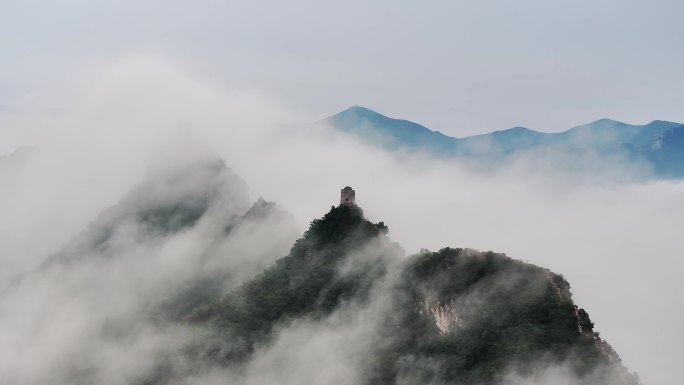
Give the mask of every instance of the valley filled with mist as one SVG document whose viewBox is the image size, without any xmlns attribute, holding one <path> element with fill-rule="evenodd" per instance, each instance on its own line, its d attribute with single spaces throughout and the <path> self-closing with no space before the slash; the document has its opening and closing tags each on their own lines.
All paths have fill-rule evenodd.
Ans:
<svg viewBox="0 0 684 385">
<path fill-rule="evenodd" d="M 0 171 L 0 376 L 7 384 L 219 384 L 503 383 L 510 384 L 631 384 L 642 383 L 675 384 L 684 316 L 680 310 L 682 283 L 678 276 L 684 224 L 684 183 L 615 152 L 558 150 L 552 146 L 522 152 L 508 151 L 493 163 L 491 143 L 476 147 L 487 151 L 449 156 L 422 147 L 388 146 L 361 121 L 353 133 L 321 118 L 313 119 L 264 94 L 221 87 L 164 55 L 130 55 L 98 68 L 81 84 L 44 89 L 0 117 L 1 126 L 11 128 L 2 144 Z M 356 189 L 356 205 L 338 205 L 340 189 L 348 185 Z"/>
</svg>

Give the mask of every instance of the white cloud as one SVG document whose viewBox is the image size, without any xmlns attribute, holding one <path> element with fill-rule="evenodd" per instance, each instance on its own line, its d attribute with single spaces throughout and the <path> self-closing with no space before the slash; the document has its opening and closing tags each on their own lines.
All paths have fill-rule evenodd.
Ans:
<svg viewBox="0 0 684 385">
<path fill-rule="evenodd" d="M 568 277 L 578 304 L 587 309 L 603 336 L 617 349 L 629 367 L 650 383 L 673 384 L 681 353 L 672 341 L 680 341 L 683 316 L 678 295 L 684 288 L 676 274 L 682 266 L 677 257 L 684 246 L 677 230 L 684 227 L 681 201 L 684 191 L 681 181 L 640 184 L 605 183 L 594 178 L 570 178 L 569 174 L 529 173 L 528 162 L 492 175 L 478 175 L 456 165 L 417 154 L 389 154 L 322 127 L 297 128 L 279 123 L 301 120 L 275 100 L 248 90 L 226 90 L 211 83 L 211 79 L 194 77 L 165 57 L 136 55 L 119 60 L 103 69 L 89 68 L 95 82 L 81 84 L 76 96 L 66 97 L 58 115 L 16 117 L 16 127 L 34 127 L 33 140 L 20 143 L 35 145 L 29 161 L 16 168 L 0 170 L 0 261 L 3 267 L 0 282 L 5 286 L 18 274 L 35 266 L 83 229 L 104 208 L 114 204 L 149 172 L 202 155 L 208 149 L 217 152 L 247 183 L 252 200 L 258 196 L 274 200 L 292 212 L 301 229 L 337 202 L 340 187 L 351 184 L 370 221 L 384 221 L 390 228 L 390 236 L 410 252 L 452 246 L 492 249 L 551 269 Z M 91 351 L 101 340 L 97 329 L 109 318 L 130 317 L 141 304 L 139 293 L 160 293 L 190 272 L 195 246 L 207 243 L 206 231 L 199 224 L 195 232 L 175 236 L 162 245 L 127 244 L 124 262 L 114 270 L 89 262 L 66 281 L 49 275 L 2 297 L 0 331 L 4 372 L 23 383 L 42 383 L 68 360 Z M 145 323 L 132 330 L 131 340 L 118 341 L 91 357 L 101 383 L 120 383 L 127 378 L 111 375 L 118 364 L 133 375 L 155 363 L 131 361 L 129 353 L 171 349 L 184 341 L 174 330 L 150 330 Z M 246 229 L 220 247 L 236 255 L 257 255 L 260 261 L 285 254 L 287 234 L 268 245 L 259 245 L 262 236 L 246 237 Z M 315 353 L 318 345 L 345 339 L 343 334 L 332 334 L 302 342 Z M 342 367 L 338 377 L 327 379 L 334 382 L 352 370 Z M 263 265 L 250 265 L 242 279 Z M 296 328 L 282 340 L 299 338 Z M 139 260 L 150 253 L 153 257 L 140 267 Z M 241 272 L 238 260 L 226 265 Z M 48 94 L 60 95 L 59 87 Z"/>
</svg>

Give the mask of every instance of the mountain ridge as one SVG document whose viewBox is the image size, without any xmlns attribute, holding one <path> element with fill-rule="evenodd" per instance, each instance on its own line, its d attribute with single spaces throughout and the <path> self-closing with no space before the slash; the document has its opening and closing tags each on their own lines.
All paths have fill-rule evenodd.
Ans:
<svg viewBox="0 0 684 385">
<path fill-rule="evenodd" d="M 661 120 L 654 120 L 644 125 L 633 125 L 606 118 L 573 127 L 561 132 L 541 132 L 521 126 L 458 138 L 449 136 L 408 120 L 391 118 L 362 106 L 354 106 L 316 123 L 328 125 L 339 131 L 354 135 L 362 140 L 390 151 L 401 150 L 415 150 L 443 158 L 459 159 L 467 164 L 485 166 L 490 169 L 502 168 L 521 157 L 534 158 L 549 157 L 555 155 L 566 158 L 562 163 L 585 164 L 578 172 L 593 173 L 596 167 L 609 169 L 619 163 L 634 166 L 633 170 L 649 170 L 646 177 L 665 178 L 684 178 L 684 156 L 684 141 L 669 139 L 669 151 L 662 151 L 661 140 L 677 136 L 666 132 L 677 131 L 683 124 Z M 645 176 L 635 175 L 639 179 Z"/>
<path fill-rule="evenodd" d="M 563 131 L 553 132 L 540 131 L 523 126 L 517 126 L 476 134 L 465 136 L 453 136 L 445 134 L 438 130 L 433 130 L 421 124 L 407 119 L 390 117 L 367 107 L 360 105 L 354 105 L 337 113 L 316 122 L 317 123 L 325 123 L 337 119 L 343 119 L 350 114 L 358 114 L 362 116 L 372 116 L 374 121 L 383 119 L 389 121 L 405 122 L 430 132 L 439 134 L 452 139 L 465 139 L 469 138 L 514 130 L 522 130 L 549 135 L 558 134 L 563 134 L 567 132 L 585 127 L 603 126 L 610 125 L 637 127 L 652 127 L 656 126 L 660 129 L 670 128 L 683 125 L 684 123 L 680 123 L 671 121 L 656 119 L 642 125 L 626 123 L 621 121 L 609 118 L 602 118 L 586 123 L 571 127 Z"/>
<path fill-rule="evenodd" d="M 21 292 L 42 286 L 46 293 L 34 305 L 13 307 L 22 319 L 33 318 L 44 329 L 84 348 L 64 357 L 62 350 L 48 358 L 55 363 L 48 376 L 70 384 L 111 383 L 100 380 L 109 367 L 100 354 L 80 354 L 87 349 L 115 349 L 128 358 L 132 350 L 145 353 L 145 365 L 134 365 L 118 383 L 145 385 L 173 383 L 199 383 L 194 379 L 209 376 L 215 381 L 248 385 L 267 383 L 401 384 L 510 384 L 510 375 L 532 380 L 541 373 L 562 369 L 572 385 L 637 385 L 639 380 L 623 366 L 614 350 L 594 332 L 588 313 L 573 302 L 568 281 L 548 269 L 508 258 L 505 254 L 450 247 L 406 256 L 404 250 L 389 238 L 386 223 L 368 221 L 361 207 L 352 203 L 333 206 L 323 216 L 312 220 L 309 229 L 290 236 L 291 218 L 274 203 L 260 199 L 251 204 L 244 181 L 220 160 L 210 156 L 188 165 L 173 164 L 132 188 L 118 203 L 102 211 L 81 234 L 22 279 L 0 291 L 0 295 L 21 298 Z M 75 309 L 87 327 L 70 328 L 71 323 L 53 322 L 60 319 L 70 320 Z M 33 346 L 43 350 L 53 339 L 40 337 Z M 61 292 L 69 304 L 50 300 Z M 162 339 L 149 350 L 149 335 Z M 21 379 L 32 374 L 23 371 L 14 374 Z"/>
<path fill-rule="evenodd" d="M 317 123 L 329 124 L 343 131 L 369 138 L 376 144 L 389 149 L 393 149 L 411 142 L 415 146 L 427 148 L 433 151 L 445 154 L 452 150 L 455 145 L 456 139 L 439 132 L 431 130 L 424 126 L 407 120 L 390 118 L 372 110 L 361 106 L 353 106 L 341 112 L 323 120 Z"/>
<path fill-rule="evenodd" d="M 194 324 L 215 325 L 232 338 L 240 334 L 239 349 L 227 352 L 219 361 L 252 356 L 302 318 L 320 322 L 348 308 L 371 308 L 377 315 L 371 326 L 376 334 L 371 345 L 358 347 L 363 351 L 370 348 L 371 356 L 362 366 L 368 366 L 363 377 L 349 383 L 372 384 L 421 383 L 506 383 L 506 375 L 513 365 L 516 372 L 529 376 L 539 370 L 539 365 L 568 365 L 578 384 L 638 384 L 638 380 L 622 366 L 618 355 L 596 332 L 587 312 L 573 304 L 569 283 L 563 277 L 543 268 L 511 259 L 503 254 L 447 247 L 435 252 L 425 250 L 406 259 L 398 259 L 382 229 L 366 219 L 357 205 L 339 205 L 312 222 L 311 226 L 293 246 L 291 252 L 262 273 L 216 303 L 194 314 L 189 320 Z M 363 259 L 354 258 L 361 250 L 366 250 Z M 350 260 L 359 265 L 350 269 Z"/>
</svg>

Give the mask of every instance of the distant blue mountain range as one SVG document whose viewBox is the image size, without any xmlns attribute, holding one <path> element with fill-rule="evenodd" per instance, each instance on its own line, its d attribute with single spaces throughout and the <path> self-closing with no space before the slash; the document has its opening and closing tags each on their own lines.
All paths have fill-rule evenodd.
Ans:
<svg viewBox="0 0 684 385">
<path fill-rule="evenodd" d="M 600 167 L 604 160 L 610 159 L 613 165 L 616 161 L 638 165 L 650 175 L 660 178 L 684 178 L 684 124 L 657 120 L 645 125 L 632 125 L 608 119 L 603 119 L 558 133 L 544 133 L 521 127 L 516 127 L 491 133 L 460 138 L 451 137 L 410 121 L 390 118 L 364 107 L 355 106 L 321 121 L 339 130 L 353 134 L 372 144 L 391 150 L 418 150 L 442 157 L 456 157 L 475 163 L 499 166 L 515 157 L 537 155 L 551 158 L 555 155 L 562 155 L 565 164 L 584 164 L 584 169 L 590 170 L 593 166 Z"/>
</svg>

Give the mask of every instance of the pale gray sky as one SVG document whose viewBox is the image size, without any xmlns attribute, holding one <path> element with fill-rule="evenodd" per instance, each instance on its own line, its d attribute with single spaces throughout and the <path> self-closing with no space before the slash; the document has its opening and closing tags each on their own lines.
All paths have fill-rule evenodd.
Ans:
<svg viewBox="0 0 684 385">
<path fill-rule="evenodd" d="M 684 184 L 680 181 L 632 185 L 597 183 L 599 179 L 576 180 L 569 174 L 541 176 L 525 163 L 495 177 L 470 174 L 454 164 L 413 157 L 401 160 L 372 147 L 327 133 L 284 135 L 274 123 L 296 116 L 313 121 L 357 103 L 458 136 L 522 125 L 551 132 L 605 117 L 636 123 L 659 119 L 684 122 L 684 25 L 682 0 L 506 1 L 395 2 L 305 2 L 251 1 L 242 5 L 222 0 L 203 1 L 75 0 L 68 1 L 0 0 L 0 156 L 22 144 L 34 144 L 43 151 L 13 175 L 8 167 L 0 178 L 0 258 L 5 271 L 14 262 L 37 261 L 86 227 L 97 214 L 123 197 L 161 152 L 171 158 L 186 152 L 183 127 L 214 148 L 249 184 L 252 196 L 277 201 L 294 214 L 302 229 L 336 202 L 340 186 L 351 184 L 370 219 L 389 223 L 392 238 L 412 252 L 421 247 L 461 246 L 497 250 L 565 274 L 573 285 L 574 299 L 589 311 L 600 332 L 647 384 L 679 384 L 683 315 L 681 268 Z M 53 116 L 64 103 L 66 114 Z M 84 94 L 67 100 L 82 87 Z"/>
<path fill-rule="evenodd" d="M 162 53 L 184 58 L 196 72 L 226 87 L 250 88 L 284 101 L 288 106 L 318 119 L 354 104 L 364 105 L 389 115 L 409 119 L 456 136 L 523 125 L 537 130 L 555 131 L 604 117 L 635 123 L 658 119 L 684 121 L 684 22 L 684 2 L 677 0 L 561 0 L 357 1 L 295 1 L 155 0 L 149 1 L 115 0 L 92 1 L 86 0 L 2 0 L 0 12 L 0 112 L 10 110 L 16 98 L 85 63 L 106 61 L 131 53 Z"/>
</svg>

